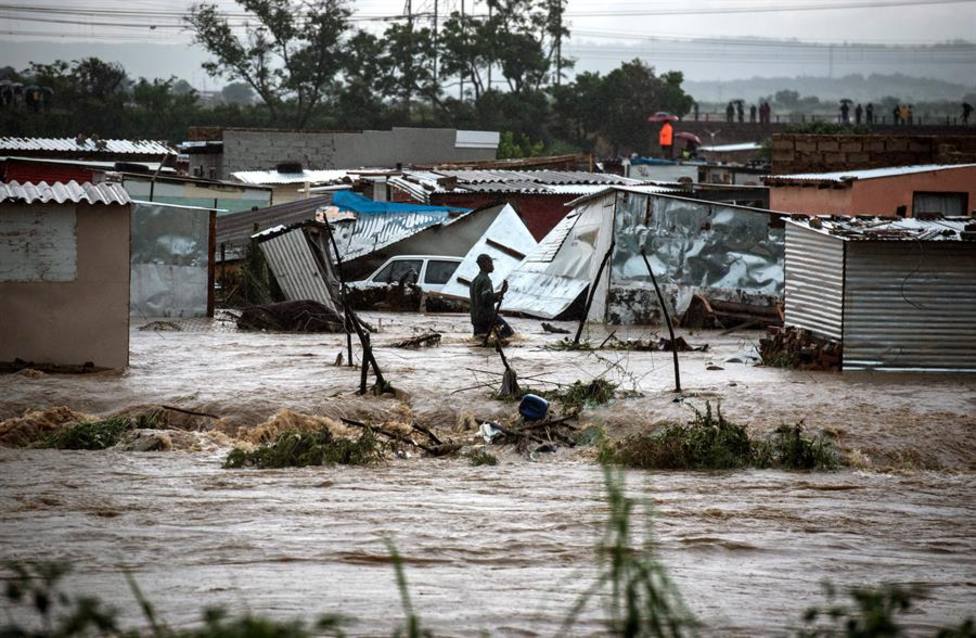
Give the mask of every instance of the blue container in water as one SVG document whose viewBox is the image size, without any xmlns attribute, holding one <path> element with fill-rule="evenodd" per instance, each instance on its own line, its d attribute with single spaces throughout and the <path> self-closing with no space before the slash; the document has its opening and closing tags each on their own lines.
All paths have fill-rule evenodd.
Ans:
<svg viewBox="0 0 976 638">
<path fill-rule="evenodd" d="M 522 399 L 519 406 L 519 411 L 523 418 L 530 421 L 535 421 L 543 419 L 547 414 L 549 405 L 548 401 L 541 397 L 531 394 L 526 394 Z"/>
</svg>

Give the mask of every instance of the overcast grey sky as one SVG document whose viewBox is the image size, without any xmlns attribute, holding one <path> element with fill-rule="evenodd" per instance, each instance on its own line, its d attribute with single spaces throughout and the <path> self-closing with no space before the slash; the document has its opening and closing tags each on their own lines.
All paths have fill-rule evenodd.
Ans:
<svg viewBox="0 0 976 638">
<path fill-rule="evenodd" d="M 927 43 L 958 39 L 976 40 L 976 0 L 947 2 L 890 0 L 602 0 L 568 0 L 567 21 L 573 33 L 569 48 L 579 60 L 579 68 L 605 68 L 637 52 L 650 58 L 663 57 L 660 67 L 694 70 L 688 76 L 706 79 L 745 73 L 727 62 L 724 48 L 713 45 L 682 45 L 680 55 L 668 48 L 670 38 L 756 37 L 797 39 L 830 42 L 854 41 L 872 43 Z M 141 56 L 133 46 L 115 49 L 135 64 L 134 75 L 178 75 L 198 86 L 209 84 L 198 65 L 203 53 L 189 49 L 189 35 L 178 28 L 180 14 L 191 4 L 190 0 L 20 0 L 15 4 L 0 4 L 0 37 L 4 38 L 0 63 L 20 67 L 30 60 L 43 61 L 87 50 L 104 56 L 117 43 L 148 43 L 172 46 L 172 54 Z M 364 0 L 350 4 L 358 17 L 370 17 L 403 13 L 404 0 Z M 970 57 L 951 63 L 940 76 L 970 85 L 976 83 L 976 60 Z M 777 53 L 747 52 L 749 74 L 766 59 L 771 63 L 768 75 L 777 75 Z M 808 65 L 790 73 L 815 71 L 825 64 L 822 56 L 811 54 Z M 438 0 L 441 13 L 460 8 L 460 0 Z M 414 0 L 414 11 L 431 11 L 435 0 Z M 233 0 L 219 0 L 218 5 L 233 13 L 242 13 Z M 356 22 L 369 29 L 382 28 L 383 22 Z M 479 1 L 473 10 L 484 13 L 486 5 Z M 36 11 L 23 13 L 10 7 L 28 7 Z M 913 74 L 910 58 L 903 72 Z M 663 36 L 664 42 L 647 40 L 651 36 Z M 58 46 L 45 46 L 41 41 L 62 43 Z M 97 23 L 126 23 L 125 27 Z M 809 9 L 840 6 L 857 8 Z M 465 6 L 471 12 L 471 0 Z"/>
</svg>

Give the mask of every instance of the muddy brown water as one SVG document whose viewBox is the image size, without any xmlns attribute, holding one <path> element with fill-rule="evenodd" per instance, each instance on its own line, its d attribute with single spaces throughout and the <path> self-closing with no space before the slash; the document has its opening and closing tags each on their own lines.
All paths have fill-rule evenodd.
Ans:
<svg viewBox="0 0 976 638">
<path fill-rule="evenodd" d="M 438 635 L 559 635 L 560 621 L 597 572 L 592 554 L 606 513 L 600 468 L 563 451 L 538 463 L 503 454 L 500 466 L 473 468 L 458 460 L 397 460 L 372 468 L 319 468 L 264 471 L 220 469 L 225 448 L 194 452 L 136 453 L 0 449 L 0 559 L 60 558 L 74 562 L 73 585 L 115 603 L 132 622 L 140 622 L 121 570 L 130 569 L 167 622 L 180 626 L 198 620 L 201 608 L 212 604 L 288 618 L 338 611 L 361 619 L 351 630 L 356 635 L 387 635 L 402 618 L 393 572 L 382 538 L 390 534 L 403 555 L 415 607 Z M 889 582 L 929 586 L 930 593 L 907 619 L 915 631 L 962 619 L 976 610 L 976 480 L 973 439 L 976 384 L 972 376 L 846 375 L 769 370 L 725 361 L 757 339 L 758 333 L 686 336 L 688 341 L 711 343 L 710 352 L 682 355 L 689 403 L 722 400 L 723 410 L 759 430 L 802 419 L 811 427 L 829 429 L 870 469 L 817 474 L 752 471 L 725 473 L 627 473 L 628 492 L 654 504 L 653 530 L 662 558 L 709 635 L 782 635 L 798 622 L 804 608 L 822 601 L 820 581 L 849 585 Z M 377 350 L 385 373 L 412 396 L 407 404 L 349 397 L 358 373 L 329 365 L 343 344 L 338 335 L 246 335 L 211 324 L 183 333 L 132 333 L 132 367 L 122 375 L 0 377 L 0 418 L 55 404 L 99 415 L 136 405 L 168 403 L 217 413 L 246 428 L 284 407 L 315 414 L 391 413 L 409 409 L 415 418 L 447 427 L 461 410 L 482 414 L 512 409 L 489 400 L 485 388 L 464 389 L 489 379 L 499 367 L 495 356 L 470 346 L 462 317 L 430 318 L 375 314 L 368 318 L 384 326 L 375 344 L 433 326 L 445 331 L 444 345 L 433 351 Z M 541 348 L 558 336 L 540 334 L 537 322 L 514 321 L 524 335 L 508 351 L 521 376 L 563 382 L 605 374 L 643 394 L 583 415 L 615 434 L 688 413 L 687 405 L 673 402 L 669 356 L 659 353 L 566 354 Z M 585 614 L 574 635 L 599 634 L 599 605 Z M 904 461 L 894 473 L 882 469 L 892 458 Z"/>
</svg>

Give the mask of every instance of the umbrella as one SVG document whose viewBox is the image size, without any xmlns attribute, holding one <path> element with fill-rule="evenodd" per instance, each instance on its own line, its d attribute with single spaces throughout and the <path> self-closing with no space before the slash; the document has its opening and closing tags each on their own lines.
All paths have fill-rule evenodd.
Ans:
<svg viewBox="0 0 976 638">
<path fill-rule="evenodd" d="M 648 117 L 647 121 L 653 123 L 657 123 L 669 121 L 672 122 L 681 120 L 678 116 L 663 111 L 661 112 L 657 112 L 652 115 Z"/>
<path fill-rule="evenodd" d="M 687 140 L 692 142 L 697 145 L 701 145 L 702 143 L 701 139 L 696 135 L 689 132 L 683 131 L 675 134 L 676 138 Z"/>
<path fill-rule="evenodd" d="M 840 103 L 852 104 L 854 102 L 852 99 L 846 98 L 842 98 L 841 100 L 840 98 Z"/>
</svg>

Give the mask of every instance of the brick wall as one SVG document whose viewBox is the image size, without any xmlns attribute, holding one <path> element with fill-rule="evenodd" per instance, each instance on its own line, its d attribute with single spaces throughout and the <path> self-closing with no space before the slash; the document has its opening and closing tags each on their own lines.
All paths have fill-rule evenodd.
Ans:
<svg viewBox="0 0 976 638">
<path fill-rule="evenodd" d="M 966 163 L 976 162 L 976 137 L 968 136 L 898 135 L 806 135 L 781 133 L 773 135 L 772 148 L 772 174 L 784 174 L 834 171 L 934 163 L 939 164 Z"/>
</svg>

